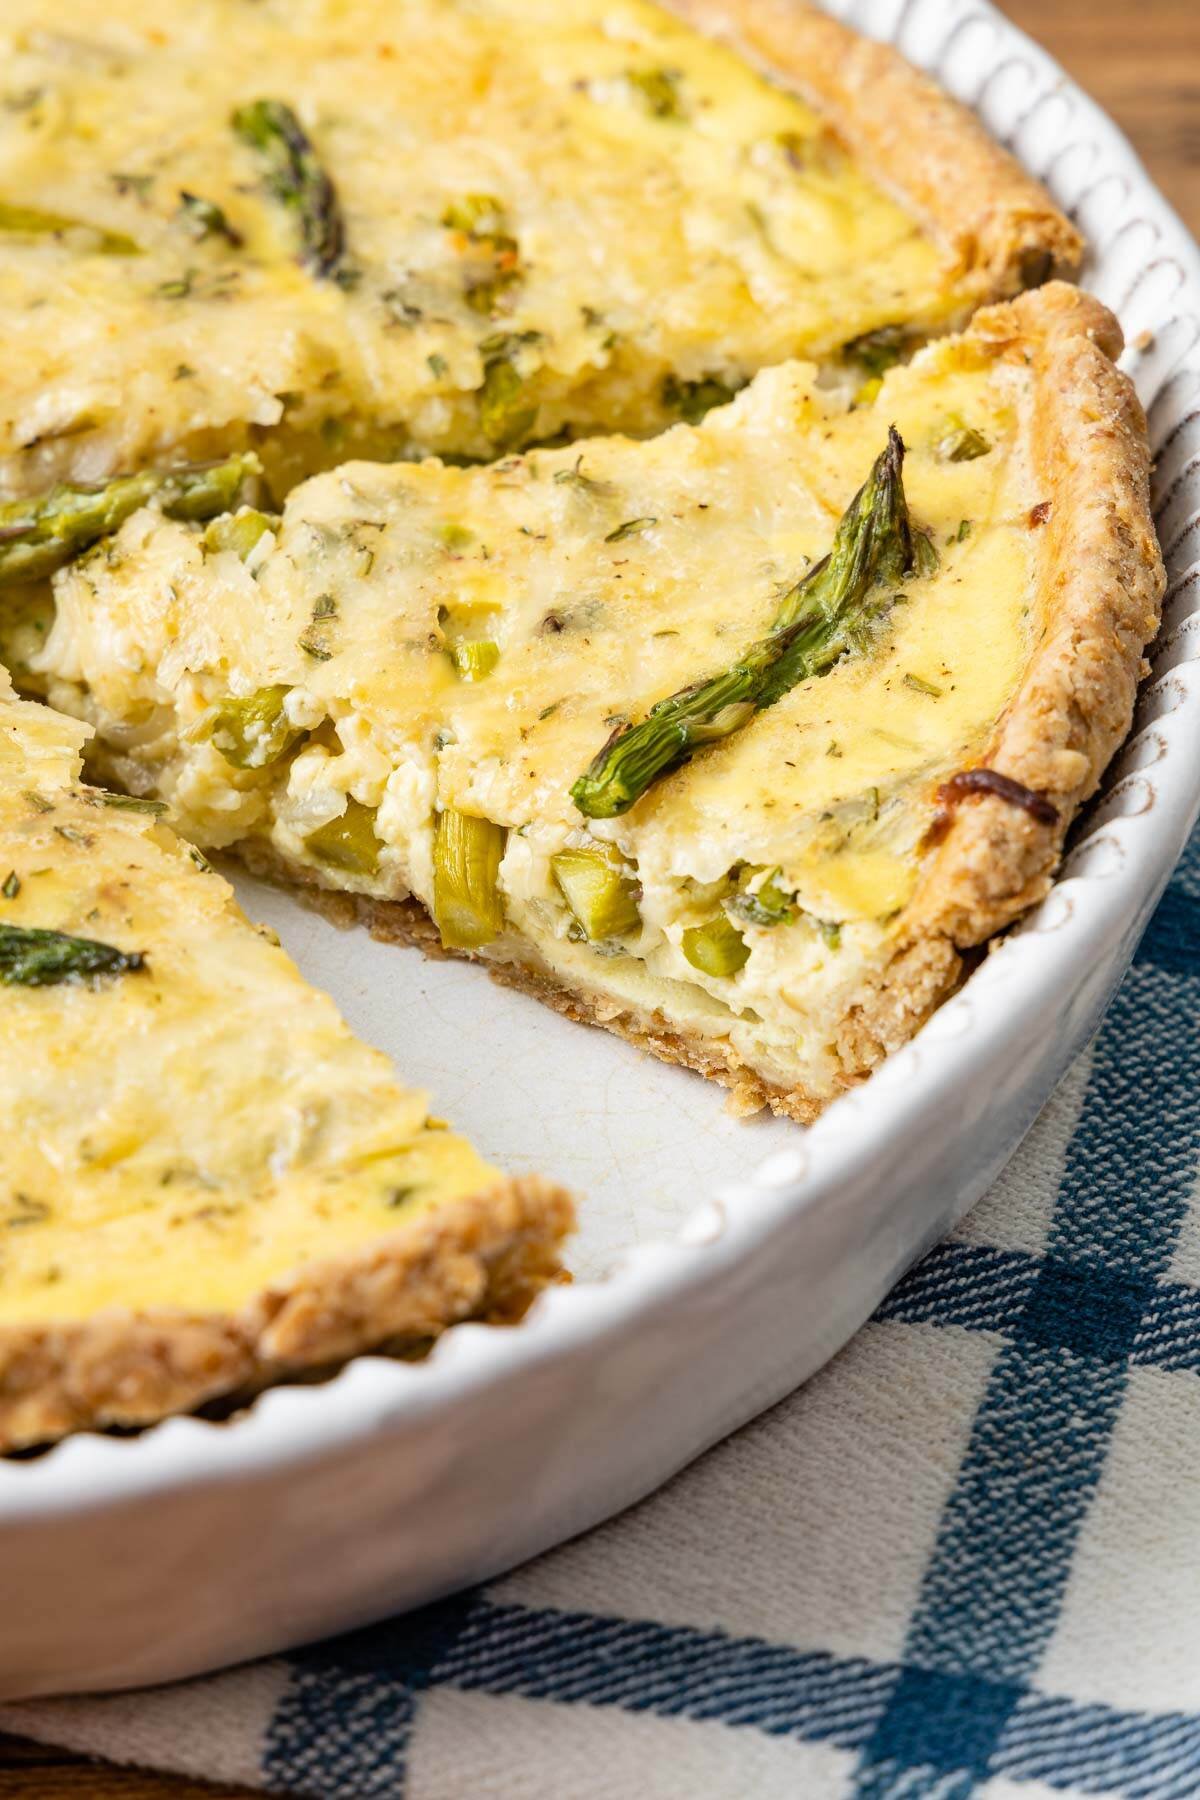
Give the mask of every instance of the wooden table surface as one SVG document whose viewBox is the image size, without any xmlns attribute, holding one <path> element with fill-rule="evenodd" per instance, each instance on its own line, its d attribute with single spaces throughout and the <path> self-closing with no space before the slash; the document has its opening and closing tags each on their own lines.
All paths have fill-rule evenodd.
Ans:
<svg viewBox="0 0 1200 1800">
<path fill-rule="evenodd" d="M 1200 235 L 1200 0 L 1001 0 L 1012 19 L 1039 40 L 1112 115 L 1128 134 L 1152 176 L 1194 232 Z M 249 1791 L 102 1767 L 0 1734 L 0 1800 L 171 1800 L 250 1800 Z"/>
</svg>

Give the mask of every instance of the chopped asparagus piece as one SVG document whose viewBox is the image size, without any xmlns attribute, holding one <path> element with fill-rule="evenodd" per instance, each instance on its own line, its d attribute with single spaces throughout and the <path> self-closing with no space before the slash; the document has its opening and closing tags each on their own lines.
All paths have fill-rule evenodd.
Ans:
<svg viewBox="0 0 1200 1800">
<path fill-rule="evenodd" d="M 551 866 L 557 883 L 571 911 L 589 940 L 595 942 L 632 935 L 640 929 L 641 921 L 637 903 L 637 886 L 625 871 L 615 852 L 598 847 L 568 849 L 552 855 Z"/>
<path fill-rule="evenodd" d="M 730 902 L 732 910 L 743 920 L 760 927 L 769 927 L 792 922 L 798 917 L 795 894 L 784 889 L 779 882 L 781 872 L 778 866 L 765 871 L 760 867 L 746 866 L 738 877 L 738 891 Z"/>
<path fill-rule="evenodd" d="M 500 655 L 499 646 L 492 640 L 470 640 L 453 645 L 451 654 L 456 669 L 464 681 L 473 682 L 484 679 L 497 665 Z"/>
<path fill-rule="evenodd" d="M 59 235 L 70 232 L 90 233 L 100 254 L 121 256 L 141 255 L 141 246 L 129 236 L 94 225 L 89 222 L 38 208 L 22 206 L 0 201 L 0 232 L 22 235 Z"/>
<path fill-rule="evenodd" d="M 671 374 L 663 382 L 661 395 L 664 406 L 678 412 L 681 418 L 689 424 L 698 424 L 714 408 L 728 403 L 739 390 L 740 383 L 731 383 L 712 375 L 696 380 L 681 380 Z"/>
<path fill-rule="evenodd" d="M 694 968 L 710 976 L 721 978 L 731 976 L 744 966 L 750 953 L 740 933 L 726 915 L 722 914 L 703 925 L 687 929 L 682 933 L 682 947 L 685 958 Z"/>
<path fill-rule="evenodd" d="M 447 205 L 441 221 L 446 228 L 460 231 L 472 239 L 494 238 L 507 233 L 507 219 L 503 205 L 495 196 L 481 193 L 469 193 Z"/>
<path fill-rule="evenodd" d="M 253 453 L 244 453 L 216 464 L 143 471 L 95 486 L 59 484 L 43 494 L 0 505 L 0 587 L 44 578 L 113 532 L 139 507 L 156 500 L 164 513 L 173 518 L 200 521 L 231 510 L 247 478 L 261 473 L 261 465 Z"/>
<path fill-rule="evenodd" d="M 877 617 L 889 604 L 871 601 L 876 589 L 896 584 L 914 568 L 913 538 L 902 481 L 903 443 L 893 427 L 887 445 L 838 524 L 831 551 L 786 594 L 768 635 L 751 645 L 739 661 L 724 672 L 683 689 L 656 704 L 640 724 L 618 727 L 570 791 L 577 808 L 589 818 L 613 817 L 626 811 L 654 782 L 681 765 L 695 748 L 733 733 L 800 682 L 824 673 L 845 655 L 864 644 Z"/>
<path fill-rule="evenodd" d="M 989 453 L 991 446 L 981 432 L 965 423 L 959 415 L 955 414 L 946 419 L 936 439 L 934 446 L 935 453 L 941 461 L 962 462 L 974 460 Z"/>
<path fill-rule="evenodd" d="M 209 739 L 224 758 L 234 767 L 248 769 L 265 767 L 280 760 L 301 733 L 288 719 L 283 705 L 290 688 L 285 683 L 262 688 L 245 697 L 229 696 L 219 704 L 203 723 L 201 735 Z"/>
<path fill-rule="evenodd" d="M 145 965 L 144 953 L 127 953 L 100 941 L 67 935 L 59 931 L 0 924 L 0 985 L 44 986 L 86 982 L 92 985 L 101 978 L 141 970 Z"/>
<path fill-rule="evenodd" d="M 268 191 L 281 205 L 296 214 L 300 230 L 302 264 L 320 278 L 335 276 L 346 252 L 344 224 L 336 192 L 295 112 L 287 103 L 273 99 L 262 99 L 237 108 L 231 121 L 236 134 L 262 157 Z"/>
<path fill-rule="evenodd" d="M 629 71 L 626 76 L 630 89 L 645 110 L 654 118 L 682 123 L 689 117 L 681 95 L 681 79 L 678 71 L 670 68 L 651 68 Z"/>
<path fill-rule="evenodd" d="M 376 811 L 349 797 L 345 812 L 308 836 L 305 841 L 309 850 L 330 866 L 358 874 L 374 874 L 377 870 L 380 844 L 375 830 Z"/>
<path fill-rule="evenodd" d="M 536 417 L 536 406 L 529 404 L 525 393 L 526 383 L 506 355 L 499 355 L 488 360 L 485 366 L 484 380 L 479 392 L 479 413 L 481 429 L 488 441 L 498 449 L 507 448 L 524 438 L 532 427 Z"/>
<path fill-rule="evenodd" d="M 858 363 L 868 378 L 879 379 L 891 368 L 901 362 L 912 347 L 913 341 L 904 328 L 897 325 L 888 325 L 864 334 L 848 342 L 843 348 L 843 357 Z"/>
<path fill-rule="evenodd" d="M 214 552 L 233 551 L 244 564 L 265 533 L 276 530 L 280 522 L 278 516 L 270 515 L 252 508 L 243 508 L 234 514 L 226 514 L 214 519 L 208 526 L 204 535 L 205 548 Z"/>
<path fill-rule="evenodd" d="M 445 947 L 471 950 L 490 943 L 504 928 L 504 909 L 498 885 L 498 873 L 506 838 L 505 828 L 491 821 L 447 808 L 437 816 L 434 849 L 434 883 L 433 914 Z"/>
</svg>

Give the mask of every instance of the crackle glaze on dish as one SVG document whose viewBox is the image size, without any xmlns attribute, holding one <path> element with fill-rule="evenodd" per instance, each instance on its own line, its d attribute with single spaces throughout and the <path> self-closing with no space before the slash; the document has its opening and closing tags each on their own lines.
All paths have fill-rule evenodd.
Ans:
<svg viewBox="0 0 1200 1800">
<path fill-rule="evenodd" d="M 532 1002 L 483 987 L 469 969 L 432 969 L 420 961 L 397 955 L 332 929 L 282 897 L 253 892 L 249 902 L 338 1001 L 353 1027 L 384 1047 L 405 1043 L 406 1071 L 435 1087 L 486 1155 L 520 1172 L 531 1158 L 588 1195 L 573 1287 L 547 1292 L 518 1331 L 458 1328 L 419 1366 L 362 1358 L 325 1387 L 275 1389 L 229 1426 L 177 1418 L 133 1441 L 76 1437 L 40 1460 L 0 1467 L 0 1575 L 10 1627 L 0 1643 L 0 1692 L 11 1695 L 130 1684 L 181 1675 L 359 1623 L 491 1573 L 609 1515 L 804 1379 L 853 1332 L 906 1265 L 960 1216 L 998 1171 L 1108 1002 L 1200 804 L 1200 255 L 1115 128 L 1041 53 L 981 0 L 866 0 L 832 10 L 899 47 L 978 111 L 1078 220 L 1094 248 L 1084 279 L 1121 317 L 1158 464 L 1154 497 L 1169 579 L 1164 625 L 1134 728 L 1048 899 L 906 1048 L 804 1134 L 779 1121 L 737 1126 L 703 1084 L 545 1016 Z M 463 1059 L 464 1032 L 504 1052 Z M 391 958 L 388 1001 L 381 999 L 375 956 Z"/>
</svg>

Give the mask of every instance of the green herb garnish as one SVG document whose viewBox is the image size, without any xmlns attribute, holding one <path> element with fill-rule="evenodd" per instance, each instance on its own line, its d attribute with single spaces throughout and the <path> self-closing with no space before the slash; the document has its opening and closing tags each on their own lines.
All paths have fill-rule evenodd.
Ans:
<svg viewBox="0 0 1200 1800">
<path fill-rule="evenodd" d="M 658 523 L 657 518 L 652 515 L 625 520 L 605 537 L 604 543 L 616 543 L 638 534 Z"/>
<path fill-rule="evenodd" d="M 115 810 L 138 813 L 158 817 L 164 815 L 168 810 L 166 803 L 152 798 L 135 796 L 102 789 L 94 789 L 86 796 L 93 802 Z"/>
<path fill-rule="evenodd" d="M 184 222 L 195 237 L 202 239 L 212 236 L 221 237 L 233 248 L 240 248 L 244 242 L 243 235 L 232 226 L 222 208 L 214 202 L 186 190 L 180 190 L 180 201 L 179 212 Z"/>
</svg>

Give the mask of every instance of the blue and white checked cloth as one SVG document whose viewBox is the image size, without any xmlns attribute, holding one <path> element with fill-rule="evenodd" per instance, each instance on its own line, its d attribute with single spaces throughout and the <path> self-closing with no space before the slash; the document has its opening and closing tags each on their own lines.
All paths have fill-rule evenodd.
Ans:
<svg viewBox="0 0 1200 1800">
<path fill-rule="evenodd" d="M 285 1658 L 154 1693 L 4 1708 L 0 1725 L 98 1754 L 324 1800 L 925 1800 L 1039 1800 L 1084 1794 L 1179 1800 L 1200 1790 L 1200 842 L 1176 874 L 1102 1032 L 1062 1085 L 1012 1165 L 960 1230 L 913 1271 L 848 1349 L 807 1387 L 620 1519 L 475 1592 Z"/>
</svg>

